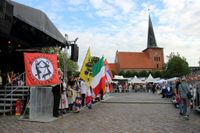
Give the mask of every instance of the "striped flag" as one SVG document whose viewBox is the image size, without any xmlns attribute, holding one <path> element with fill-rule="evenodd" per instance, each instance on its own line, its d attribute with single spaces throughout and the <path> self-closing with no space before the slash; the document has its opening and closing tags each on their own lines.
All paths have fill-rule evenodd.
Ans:
<svg viewBox="0 0 200 133">
<path fill-rule="evenodd" d="M 93 79 L 91 83 L 91 86 L 96 97 L 99 93 L 101 89 L 102 90 L 105 88 L 106 84 L 105 68 L 104 62 L 104 58 L 103 57 L 92 67 L 92 71 Z"/>
<path fill-rule="evenodd" d="M 104 63 L 105 65 L 105 69 L 106 73 L 105 71 L 106 75 L 106 79 L 108 83 L 109 91 L 110 92 L 112 92 L 112 84 L 111 84 L 113 77 L 111 70 L 106 59 L 105 59 Z"/>
</svg>

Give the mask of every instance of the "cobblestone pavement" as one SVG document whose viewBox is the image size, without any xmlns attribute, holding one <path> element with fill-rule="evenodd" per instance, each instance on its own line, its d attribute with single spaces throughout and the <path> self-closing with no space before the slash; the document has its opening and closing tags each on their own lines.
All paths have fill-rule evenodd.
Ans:
<svg viewBox="0 0 200 133">
<path fill-rule="evenodd" d="M 156 94 L 146 93 L 115 93 L 102 102 L 95 105 L 91 111 L 85 108 L 79 113 L 70 113 L 66 115 L 62 118 L 60 118 L 52 122 L 44 123 L 25 121 L 21 121 L 17 120 L 15 116 L 0 116 L 0 133 L 200 133 L 200 115 L 192 111 L 190 120 L 186 120 L 178 114 L 180 112 L 169 101 L 169 99 L 161 98 L 161 96 Z"/>
</svg>

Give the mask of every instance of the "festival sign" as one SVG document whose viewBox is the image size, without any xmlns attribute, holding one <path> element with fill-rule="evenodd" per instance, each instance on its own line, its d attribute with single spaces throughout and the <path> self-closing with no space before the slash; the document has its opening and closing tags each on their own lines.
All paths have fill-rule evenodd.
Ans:
<svg viewBox="0 0 200 133">
<path fill-rule="evenodd" d="M 36 53 L 24 53 L 25 70 L 26 74 L 26 85 L 29 86 L 42 86 L 59 84 L 60 82 L 58 72 L 58 66 L 57 59 L 58 59 L 56 54 L 52 54 Z"/>
</svg>

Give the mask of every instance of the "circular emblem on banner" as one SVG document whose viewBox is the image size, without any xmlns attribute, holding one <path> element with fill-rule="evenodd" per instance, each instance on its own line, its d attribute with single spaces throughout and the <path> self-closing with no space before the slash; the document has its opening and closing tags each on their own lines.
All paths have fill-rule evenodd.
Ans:
<svg viewBox="0 0 200 133">
<path fill-rule="evenodd" d="M 51 78 L 54 72 L 53 65 L 50 60 L 49 60 L 45 58 L 38 58 L 34 60 L 32 64 L 31 69 L 32 74 L 37 80 L 41 80 L 42 81 L 47 80 Z"/>
</svg>

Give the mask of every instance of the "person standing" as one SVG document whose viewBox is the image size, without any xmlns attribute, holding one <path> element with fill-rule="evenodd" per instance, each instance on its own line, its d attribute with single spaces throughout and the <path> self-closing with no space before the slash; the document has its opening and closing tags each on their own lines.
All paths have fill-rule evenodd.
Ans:
<svg viewBox="0 0 200 133">
<path fill-rule="evenodd" d="M 61 70 L 59 68 L 58 75 L 59 73 L 60 84 L 58 84 L 52 87 L 52 91 L 54 99 L 53 108 L 53 116 L 55 117 L 59 117 L 59 107 L 61 96 L 62 91 L 63 93 L 63 84 L 62 80 L 63 78 L 63 74 Z"/>
<path fill-rule="evenodd" d="M 87 91 L 87 86 L 84 80 L 82 78 L 80 84 L 80 89 L 81 93 L 82 103 L 81 102 L 83 108 L 84 105 L 85 107 L 85 99 Z"/>
<path fill-rule="evenodd" d="M 59 108 L 61 111 L 61 113 L 65 114 L 69 107 L 68 104 L 68 102 L 66 90 L 66 84 L 64 81 L 61 86 L 62 88 L 61 87 L 62 91 L 61 89 L 62 92 L 60 102 Z"/>
<path fill-rule="evenodd" d="M 61 91 L 60 84 L 57 85 L 53 87 L 52 88 L 53 95 L 54 99 L 53 108 L 53 116 L 55 117 L 59 117 L 59 107 L 61 95 Z"/>
<path fill-rule="evenodd" d="M 178 92 L 180 96 L 181 100 L 181 106 L 179 107 L 180 109 L 180 114 L 184 116 L 187 120 L 189 120 L 190 110 L 190 100 L 187 96 L 187 94 L 190 90 L 189 91 L 189 86 L 187 82 L 185 77 L 183 78 L 182 79 L 182 80 L 178 87 Z"/>
</svg>

